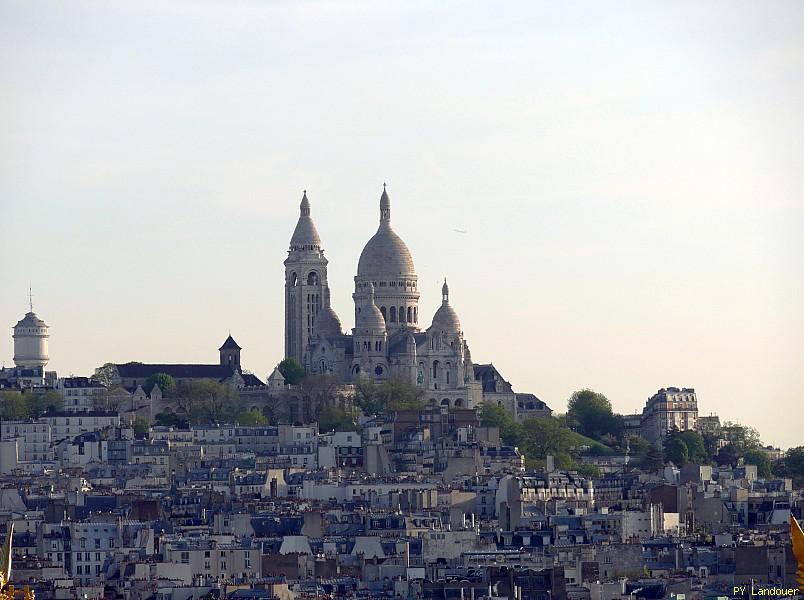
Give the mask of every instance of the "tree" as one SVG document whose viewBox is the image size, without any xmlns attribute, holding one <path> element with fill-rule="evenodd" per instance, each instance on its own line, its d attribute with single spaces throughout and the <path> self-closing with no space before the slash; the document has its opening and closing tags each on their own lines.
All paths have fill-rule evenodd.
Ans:
<svg viewBox="0 0 804 600">
<path fill-rule="evenodd" d="M 4 419 L 24 419 L 29 417 L 30 413 L 29 406 L 22 394 L 17 391 L 0 391 L 0 416 Z"/>
<path fill-rule="evenodd" d="M 95 374 L 91 377 L 108 389 L 114 385 L 117 375 L 117 366 L 113 363 L 107 363 L 95 369 Z"/>
<path fill-rule="evenodd" d="M 64 404 L 64 399 L 58 392 L 51 390 L 43 393 L 38 392 L 26 394 L 28 406 L 28 416 L 35 419 L 40 417 L 47 412 L 61 410 Z"/>
<path fill-rule="evenodd" d="M 722 447 L 718 452 L 715 458 L 718 465 L 723 466 L 735 466 L 738 462 L 740 457 L 740 453 L 735 445 L 730 443 Z"/>
<path fill-rule="evenodd" d="M 355 393 L 354 402 L 366 416 L 372 416 L 381 414 L 387 411 L 408 410 L 420 410 L 424 407 L 423 396 L 424 392 L 421 388 L 398 379 L 392 379 L 379 382 L 366 378 L 359 378 L 355 383 Z"/>
<path fill-rule="evenodd" d="M 176 414 L 171 412 L 161 412 L 156 414 L 154 419 L 155 421 L 155 425 L 165 427 L 171 427 L 176 425 L 178 421 Z"/>
<path fill-rule="evenodd" d="M 148 377 L 143 385 L 143 388 L 146 393 L 150 395 L 155 385 L 158 385 L 164 397 L 170 397 L 175 393 L 177 385 L 173 376 L 162 372 L 158 372 Z"/>
<path fill-rule="evenodd" d="M 664 465 L 664 454 L 655 447 L 652 444 L 640 461 L 639 466 L 642 470 L 648 473 L 653 473 L 659 471 Z"/>
<path fill-rule="evenodd" d="M 266 416 L 260 412 L 255 410 L 250 411 L 244 411 L 238 414 L 237 419 L 237 423 L 244 426 L 248 426 L 265 425 L 269 422 Z"/>
<path fill-rule="evenodd" d="M 284 377 L 286 384 L 293 385 L 297 385 L 305 376 L 305 370 L 299 361 L 294 357 L 287 357 L 278 364 L 277 366 L 280 372 Z"/>
<path fill-rule="evenodd" d="M 543 459 L 548 455 L 556 456 L 560 453 L 570 453 L 575 450 L 576 446 L 574 442 L 572 432 L 566 428 L 561 426 L 560 422 L 555 418 L 549 417 L 535 418 L 526 420 L 523 425 L 525 437 L 523 445 L 526 456 Z"/>
<path fill-rule="evenodd" d="M 646 455 L 653 446 L 648 441 L 643 438 L 639 436 L 630 436 L 628 439 L 628 444 L 629 450 L 632 455 Z"/>
<path fill-rule="evenodd" d="M 689 450 L 687 445 L 683 440 L 678 437 L 670 438 L 666 445 L 665 456 L 677 466 L 680 467 L 686 464 L 689 460 Z"/>
<path fill-rule="evenodd" d="M 692 430 L 682 431 L 675 430 L 669 434 L 668 440 L 673 439 L 678 439 L 684 442 L 688 450 L 688 456 L 689 462 L 696 464 L 705 464 L 708 457 L 703 438 L 700 434 Z"/>
<path fill-rule="evenodd" d="M 570 422 L 574 423 L 580 433 L 598 440 L 605 434 L 618 435 L 621 428 L 621 418 L 613 414 L 610 401 L 604 395 L 588 389 L 584 389 L 573 393 L 568 402 L 567 418 Z"/>
<path fill-rule="evenodd" d="M 59 393 L 51 390 L 45 392 L 37 391 L 22 392 L 14 390 L 0 391 L 0 418 L 7 419 L 21 419 L 38 418 L 50 410 L 60 410 L 63 406 L 63 398 Z"/>
<path fill-rule="evenodd" d="M 135 437 L 138 439 L 145 439 L 148 435 L 150 428 L 148 421 L 143 418 L 139 417 L 134 420 L 133 426 Z"/>
<path fill-rule="evenodd" d="M 354 413 L 335 405 L 328 405 L 323 408 L 319 415 L 319 432 L 324 433 L 332 431 L 355 431 L 357 426 Z"/>
<path fill-rule="evenodd" d="M 480 416 L 481 418 L 481 425 L 485 427 L 498 427 L 500 431 L 500 437 L 504 445 L 522 447 L 525 438 L 523 426 L 516 422 L 509 412 L 504 408 L 486 400 L 481 406 Z"/>
<path fill-rule="evenodd" d="M 738 452 L 742 455 L 746 450 L 759 447 L 761 443 L 759 432 L 755 428 L 741 425 L 739 423 L 725 422 L 721 428 L 721 434 L 723 438 L 735 446 Z"/>
<path fill-rule="evenodd" d="M 800 446 L 798 447 L 790 448 L 786 453 L 784 459 L 784 466 L 787 476 L 793 478 L 796 486 L 801 486 L 804 482 L 804 446 Z"/>
<path fill-rule="evenodd" d="M 233 422 L 243 409 L 242 402 L 236 389 L 210 379 L 181 381 L 176 387 L 175 399 L 180 409 L 184 410 L 192 423 L 209 423 Z"/>
<path fill-rule="evenodd" d="M 583 477 L 590 478 L 594 478 L 602 476 L 600 470 L 597 466 L 591 464 L 580 464 L 577 469 L 578 474 Z"/>
<path fill-rule="evenodd" d="M 772 476 L 772 467 L 771 462 L 766 453 L 758 449 L 750 449 L 743 455 L 744 464 L 751 464 L 757 466 L 757 475 L 764 478 Z"/>
</svg>

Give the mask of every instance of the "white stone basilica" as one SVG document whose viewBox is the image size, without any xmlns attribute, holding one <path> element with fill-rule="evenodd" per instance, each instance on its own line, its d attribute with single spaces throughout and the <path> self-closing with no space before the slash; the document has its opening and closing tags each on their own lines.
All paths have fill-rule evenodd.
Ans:
<svg viewBox="0 0 804 600">
<path fill-rule="evenodd" d="M 416 273 L 410 250 L 391 226 L 391 208 L 388 193 L 384 190 L 380 199 L 380 220 L 378 230 L 365 246 L 359 259 L 353 297 L 355 305 L 355 326 L 349 335 L 343 332 L 341 323 L 330 303 L 327 263 L 319 235 L 310 214 L 310 204 L 305 191 L 300 207 L 300 216 L 291 240 L 285 267 L 285 356 L 297 358 L 309 373 L 334 374 L 347 383 L 363 376 L 378 380 L 396 378 L 424 388 L 429 403 L 467 408 L 477 406 L 482 398 L 482 384 L 476 381 L 468 345 L 463 335 L 459 318 L 449 301 L 449 290 L 445 279 L 442 289 L 442 304 L 435 313 L 430 326 L 422 331 L 418 309 L 419 292 Z"/>
</svg>

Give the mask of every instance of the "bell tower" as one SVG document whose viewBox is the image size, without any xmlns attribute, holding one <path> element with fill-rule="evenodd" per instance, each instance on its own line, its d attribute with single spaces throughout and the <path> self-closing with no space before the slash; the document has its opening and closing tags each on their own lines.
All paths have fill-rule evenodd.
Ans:
<svg viewBox="0 0 804 600">
<path fill-rule="evenodd" d="M 324 256 L 320 238 L 310 214 L 310 205 L 305 189 L 300 206 L 300 216 L 290 242 L 288 256 L 284 262 L 285 270 L 285 357 L 294 357 L 303 365 L 305 351 L 314 330 L 316 318 L 324 305 L 324 292 L 327 285 L 327 260 Z"/>
<path fill-rule="evenodd" d="M 229 335 L 223 344 L 219 349 L 220 357 L 220 364 L 224 366 L 229 366 L 238 371 L 241 370 L 240 356 L 241 348 L 232 337 L 230 333 Z"/>
</svg>

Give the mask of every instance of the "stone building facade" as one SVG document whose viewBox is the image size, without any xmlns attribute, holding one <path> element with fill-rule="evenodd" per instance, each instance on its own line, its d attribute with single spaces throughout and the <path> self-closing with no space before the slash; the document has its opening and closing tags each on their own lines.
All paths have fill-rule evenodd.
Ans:
<svg viewBox="0 0 804 600">
<path fill-rule="evenodd" d="M 661 442 L 671 430 L 676 429 L 680 431 L 696 430 L 698 414 L 697 397 L 693 388 L 682 388 L 670 387 L 661 389 L 648 400 L 643 410 L 642 421 L 642 436 L 652 443 Z"/>
<path fill-rule="evenodd" d="M 361 376 L 376 380 L 399 379 L 422 388 L 429 404 L 468 408 L 478 405 L 482 398 L 482 384 L 476 380 L 468 344 L 464 336 L 458 315 L 450 303 L 449 288 L 445 279 L 441 289 L 442 302 L 428 327 L 422 327 L 418 304 L 420 294 L 413 258 L 406 244 L 391 226 L 391 206 L 388 192 L 384 189 L 380 199 L 380 217 L 378 229 L 365 245 L 358 263 L 353 292 L 355 327 L 345 334 L 340 319 L 331 306 L 327 267 L 321 240 L 311 216 L 310 203 L 305 192 L 301 202 L 299 219 L 292 236 L 285 265 L 285 356 L 296 357 L 310 374 L 333 374 L 343 382 L 352 382 Z"/>
</svg>

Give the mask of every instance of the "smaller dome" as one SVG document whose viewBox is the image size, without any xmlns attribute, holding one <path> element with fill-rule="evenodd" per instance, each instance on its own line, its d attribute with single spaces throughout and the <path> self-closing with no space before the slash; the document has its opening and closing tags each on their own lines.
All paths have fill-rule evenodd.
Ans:
<svg viewBox="0 0 804 600">
<path fill-rule="evenodd" d="M 367 298 L 361 306 L 356 318 L 356 329 L 360 330 L 364 329 L 385 330 L 386 326 L 385 320 L 380 310 L 376 305 L 374 301 L 374 288 L 373 284 L 369 284 L 368 288 L 369 290 Z"/>
<path fill-rule="evenodd" d="M 449 304 L 443 304 L 436 312 L 433 318 L 432 326 L 443 331 L 457 333 L 461 331 L 461 326 L 459 318 L 456 311 Z"/>
<path fill-rule="evenodd" d="M 342 325 L 339 318 L 334 310 L 331 306 L 330 293 L 328 286 L 324 290 L 324 308 L 316 318 L 315 326 L 314 330 L 316 335 L 320 335 L 324 337 L 330 337 L 337 336 L 342 334 Z"/>
<path fill-rule="evenodd" d="M 34 327 L 38 328 L 47 327 L 46 323 L 41 319 L 33 312 L 28 312 L 23 319 L 20 320 L 15 326 L 15 328 L 20 327 Z"/>
<path fill-rule="evenodd" d="M 449 303 L 449 289 L 445 278 L 442 288 L 442 304 L 434 315 L 431 327 L 434 327 L 444 332 L 457 333 L 461 332 L 461 324 L 457 312 L 453 309 Z"/>
</svg>

